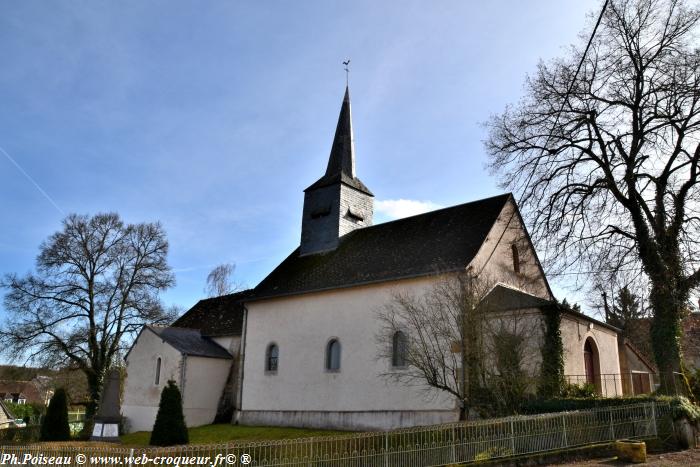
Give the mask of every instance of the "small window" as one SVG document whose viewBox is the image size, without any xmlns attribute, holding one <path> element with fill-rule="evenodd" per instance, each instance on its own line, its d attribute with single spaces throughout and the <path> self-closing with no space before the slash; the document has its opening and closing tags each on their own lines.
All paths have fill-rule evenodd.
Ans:
<svg viewBox="0 0 700 467">
<path fill-rule="evenodd" d="M 348 208 L 346 215 L 346 218 L 350 220 L 355 223 L 361 223 L 364 221 L 364 217 L 362 215 L 359 211 Z"/>
<path fill-rule="evenodd" d="M 520 273 L 520 261 L 519 254 L 517 246 L 514 243 L 511 247 L 513 264 L 513 268 L 515 273 Z"/>
<path fill-rule="evenodd" d="M 160 357 L 158 357 L 156 361 L 155 376 L 155 384 L 157 387 L 160 383 L 160 379 L 161 365 L 162 361 Z"/>
<path fill-rule="evenodd" d="M 278 368 L 279 352 L 278 346 L 273 343 L 268 346 L 266 353 L 266 359 L 265 370 L 269 372 L 276 372 Z"/>
<path fill-rule="evenodd" d="M 331 213 L 331 206 L 329 203 L 328 205 L 317 207 L 313 210 L 311 211 L 310 216 L 312 219 L 316 219 L 327 216 Z"/>
<path fill-rule="evenodd" d="M 393 336 L 392 345 L 392 367 L 405 367 L 406 365 L 407 352 L 408 348 L 406 335 L 401 331 L 396 331 Z"/>
<path fill-rule="evenodd" d="M 337 339 L 333 339 L 328 342 L 326 352 L 326 369 L 329 371 L 340 371 L 341 353 L 341 348 L 340 343 Z"/>
<path fill-rule="evenodd" d="M 17 404 L 22 405 L 26 404 L 26 399 L 22 398 L 19 398 L 17 402 Z"/>
</svg>

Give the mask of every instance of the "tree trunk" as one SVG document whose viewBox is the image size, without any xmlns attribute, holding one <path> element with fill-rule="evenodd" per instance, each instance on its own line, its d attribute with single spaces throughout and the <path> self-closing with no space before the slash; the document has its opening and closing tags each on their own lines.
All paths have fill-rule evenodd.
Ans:
<svg viewBox="0 0 700 467">
<path fill-rule="evenodd" d="M 84 425 L 80 435 L 81 439 L 89 439 L 91 435 L 94 424 L 94 418 L 98 410 L 104 382 L 104 370 L 101 375 L 95 372 L 86 373 L 88 386 L 89 395 L 90 399 L 86 407 L 86 413 Z"/>
<path fill-rule="evenodd" d="M 659 372 L 661 385 L 659 389 L 661 393 L 672 395 L 690 395 L 690 390 L 687 380 L 683 374 L 682 355 L 682 320 L 689 294 L 683 292 L 673 274 L 669 274 L 668 277 L 651 277 L 651 284 L 650 303 L 654 312 L 651 330 L 652 347 Z"/>
</svg>

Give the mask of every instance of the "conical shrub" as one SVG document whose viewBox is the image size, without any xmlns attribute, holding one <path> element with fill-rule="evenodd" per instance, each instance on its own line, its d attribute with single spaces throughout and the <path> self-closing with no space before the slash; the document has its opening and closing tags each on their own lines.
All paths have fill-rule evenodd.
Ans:
<svg viewBox="0 0 700 467">
<path fill-rule="evenodd" d="M 162 392 L 159 407 L 153 429 L 151 434 L 150 445 L 157 446 L 170 446 L 174 445 L 187 444 L 189 439 L 182 408 L 182 400 L 180 392 L 174 381 L 170 380 Z"/>
<path fill-rule="evenodd" d="M 67 395 L 63 387 L 56 390 L 50 401 L 41 426 L 41 441 L 65 441 L 70 440 L 70 427 L 68 421 L 68 406 Z"/>
</svg>

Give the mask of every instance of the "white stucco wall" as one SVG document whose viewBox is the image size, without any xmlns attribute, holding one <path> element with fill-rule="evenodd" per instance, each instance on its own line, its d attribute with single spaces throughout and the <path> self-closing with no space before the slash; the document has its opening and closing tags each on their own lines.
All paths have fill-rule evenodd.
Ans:
<svg viewBox="0 0 700 467">
<path fill-rule="evenodd" d="M 492 284 L 499 282 L 504 283 L 542 298 L 552 299 L 544 274 L 539 266 L 535 250 L 529 239 L 513 202 L 509 201 L 504 207 L 502 211 L 476 256 L 470 265 L 473 272 Z M 520 273 L 515 273 L 513 263 L 512 245 L 517 245 L 520 268 Z"/>
<path fill-rule="evenodd" d="M 379 328 L 378 311 L 392 300 L 392 293 L 404 290 L 419 295 L 444 278 L 434 277 L 396 281 L 248 303 L 243 385 L 240 422 L 355 428 L 389 428 L 455 420 L 458 414 L 456 400 L 443 392 L 390 381 L 380 375 L 390 369 L 390 362 L 385 359 L 378 360 L 375 335 Z M 544 298 L 551 298 L 546 282 L 513 204 L 508 203 L 472 263 L 472 270 L 492 285 L 498 282 L 506 283 Z M 338 338 L 342 346 L 342 367 L 340 373 L 330 373 L 324 370 L 325 347 L 330 338 Z M 279 346 L 279 370 L 273 375 L 264 371 L 266 348 L 272 341 Z M 520 260 L 520 273 L 513 271 L 511 244 L 518 245 Z"/>
<path fill-rule="evenodd" d="M 597 350 L 599 362 L 599 374 L 604 375 L 615 375 L 601 378 L 601 392 L 607 396 L 622 395 L 622 386 L 619 378 L 620 368 L 617 340 L 617 333 L 603 326 L 591 322 L 583 318 L 564 314 L 562 318 L 561 331 L 564 348 L 564 358 L 565 374 L 570 376 L 579 375 L 578 379 L 583 381 L 585 376 L 584 349 L 586 339 L 591 338 Z M 570 382 L 576 382 L 573 378 Z"/>
<path fill-rule="evenodd" d="M 239 349 L 241 337 L 240 336 L 212 336 L 211 339 L 218 344 L 229 351 L 233 356 Z"/>
<path fill-rule="evenodd" d="M 199 426 L 212 423 L 215 417 L 218 403 L 223 391 L 232 361 L 228 359 L 211 358 L 187 356 L 185 362 L 185 383 L 180 387 L 184 387 L 183 402 L 183 412 L 188 427 Z"/>
<path fill-rule="evenodd" d="M 243 422 L 265 421 L 261 418 L 251 418 L 254 411 L 289 412 L 275 420 L 279 423 L 304 424 L 313 425 L 315 421 L 324 420 L 324 413 L 333 412 L 355 428 L 377 427 L 374 423 L 386 423 L 387 427 L 415 423 L 408 420 L 410 414 L 390 414 L 386 412 L 419 411 L 432 413 L 421 420 L 426 423 L 450 420 L 456 418 L 455 401 L 443 393 L 423 387 L 408 387 L 403 383 L 388 381 L 380 375 L 390 369 L 390 361 L 377 358 L 378 349 L 375 334 L 379 328 L 377 312 L 392 300 L 392 291 L 405 290 L 418 293 L 431 285 L 435 279 L 417 279 L 377 285 L 356 287 L 347 289 L 248 303 L 248 309 L 242 399 Z M 342 347 L 341 370 L 336 373 L 326 372 L 324 362 L 326 346 L 330 338 L 338 338 Z M 267 346 L 273 341 L 279 346 L 279 368 L 276 374 L 265 373 L 265 358 Z M 318 416 L 304 419 L 300 412 L 316 412 Z M 363 412 L 349 421 L 348 412 Z M 331 426 L 335 423 L 327 418 L 321 425 Z"/>
<path fill-rule="evenodd" d="M 180 385 L 180 374 L 181 356 L 180 352 L 164 342 L 155 333 L 145 328 L 137 338 L 127 358 L 126 365 L 126 378 L 122 406 L 122 415 L 127 418 L 129 431 L 150 431 L 155 420 L 162 390 L 170 378 Z M 156 361 L 157 357 L 161 357 L 161 372 L 159 385 L 155 385 L 155 375 Z"/>
</svg>

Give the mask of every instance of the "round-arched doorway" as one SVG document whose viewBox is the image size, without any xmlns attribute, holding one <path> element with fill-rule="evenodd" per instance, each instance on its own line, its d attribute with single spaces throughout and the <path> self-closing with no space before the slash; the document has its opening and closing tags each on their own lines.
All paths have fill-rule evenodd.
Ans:
<svg viewBox="0 0 700 467">
<path fill-rule="evenodd" d="M 585 369 L 586 383 L 590 384 L 594 386 L 599 395 L 601 392 L 601 381 L 600 368 L 599 355 L 596 343 L 591 337 L 588 337 L 584 344 L 584 365 Z"/>
</svg>

